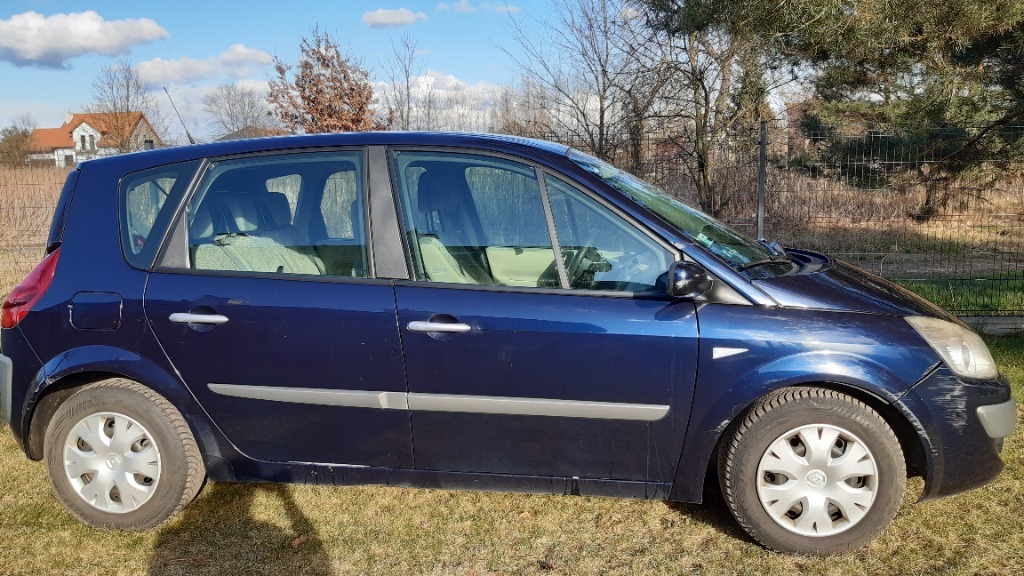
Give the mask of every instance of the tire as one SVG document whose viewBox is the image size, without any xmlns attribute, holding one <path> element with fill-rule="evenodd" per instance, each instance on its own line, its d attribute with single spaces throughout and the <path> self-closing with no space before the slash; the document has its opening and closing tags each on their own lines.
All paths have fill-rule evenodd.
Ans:
<svg viewBox="0 0 1024 576">
<path fill-rule="evenodd" d="M 720 453 L 718 469 L 723 496 L 733 517 L 752 538 L 768 548 L 783 552 L 826 554 L 856 549 L 873 540 L 893 519 L 901 503 L 906 486 L 906 467 L 899 441 L 882 417 L 862 402 L 833 390 L 800 387 L 783 389 L 767 396 L 747 412 Z"/>
<path fill-rule="evenodd" d="M 91 384 L 72 395 L 57 409 L 46 430 L 44 440 L 44 458 L 52 487 L 56 495 L 77 518 L 96 527 L 135 530 L 148 530 L 171 518 L 194 499 L 203 485 L 205 469 L 197 443 L 181 414 L 170 402 L 152 390 L 136 382 L 124 379 L 110 379 Z"/>
</svg>

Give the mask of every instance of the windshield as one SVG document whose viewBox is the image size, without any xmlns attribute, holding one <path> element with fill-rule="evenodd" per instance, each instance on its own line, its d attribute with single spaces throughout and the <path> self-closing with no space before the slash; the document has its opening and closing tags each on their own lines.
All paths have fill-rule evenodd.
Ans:
<svg viewBox="0 0 1024 576">
<path fill-rule="evenodd" d="M 738 271 L 756 263 L 771 262 L 777 259 L 776 255 L 760 243 L 747 239 L 709 216 L 673 198 L 656 187 L 636 177 L 605 162 L 575 150 L 570 150 L 569 157 L 575 163 L 604 181 L 618 191 L 675 226 L 685 236 L 719 257 Z"/>
</svg>

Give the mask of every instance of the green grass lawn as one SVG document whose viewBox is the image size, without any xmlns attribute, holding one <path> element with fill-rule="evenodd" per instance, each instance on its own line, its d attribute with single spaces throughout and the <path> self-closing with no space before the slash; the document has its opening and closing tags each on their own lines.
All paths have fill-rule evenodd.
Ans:
<svg viewBox="0 0 1024 576">
<path fill-rule="evenodd" d="M 1020 424 L 1004 449 L 1005 470 L 995 482 L 983 488 L 937 501 L 914 504 L 923 484 L 915 479 L 895 522 L 873 545 L 854 553 L 827 558 L 790 556 L 767 551 L 745 538 L 719 501 L 700 506 L 609 499 L 437 491 L 376 487 L 327 487 L 209 483 L 198 499 L 175 520 L 146 534 L 106 531 L 87 528 L 65 512 L 50 491 L 42 464 L 25 460 L 5 427 L 0 435 L 0 574 L 208 574 L 222 576 L 237 574 L 395 574 L 630 574 L 714 575 L 721 574 L 1024 574 L 1024 435 Z M 1024 399 L 1024 337 L 988 340 L 1003 372 L 1012 380 L 1016 399 Z"/>
<path fill-rule="evenodd" d="M 981 316 L 1018 311 L 1024 311 L 1024 274 L 1000 274 L 987 278 L 978 278 L 914 280 L 896 280 L 896 282 L 936 304 L 960 316 Z"/>
</svg>

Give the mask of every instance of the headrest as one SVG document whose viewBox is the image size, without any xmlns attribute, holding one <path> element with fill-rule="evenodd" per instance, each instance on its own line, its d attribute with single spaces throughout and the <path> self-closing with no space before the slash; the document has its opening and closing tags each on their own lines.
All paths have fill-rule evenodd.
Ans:
<svg viewBox="0 0 1024 576">
<path fill-rule="evenodd" d="M 264 215 L 268 222 L 266 222 L 267 227 L 272 229 L 290 225 L 292 222 L 291 207 L 285 194 L 278 192 L 270 192 L 259 195 L 259 202 L 264 211 Z"/>
<path fill-rule="evenodd" d="M 459 208 L 459 194 L 452 184 L 450 179 L 436 171 L 429 171 L 422 173 L 418 180 L 418 208 L 420 212 L 429 213 L 439 210 L 448 214 L 454 214 Z"/>
<path fill-rule="evenodd" d="M 254 231 L 260 228 L 260 215 L 254 195 L 248 194 L 233 194 L 222 196 L 218 198 L 229 224 L 235 233 L 246 233 Z"/>
</svg>

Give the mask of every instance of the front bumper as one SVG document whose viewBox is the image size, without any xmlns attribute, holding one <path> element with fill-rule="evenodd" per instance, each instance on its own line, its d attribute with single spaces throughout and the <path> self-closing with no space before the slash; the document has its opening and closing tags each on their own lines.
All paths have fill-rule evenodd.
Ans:
<svg viewBox="0 0 1024 576">
<path fill-rule="evenodd" d="M 983 485 L 994 479 L 1004 466 L 1000 456 L 1004 437 L 1012 433 L 1016 418 L 1016 405 L 1011 396 L 1009 384 L 1004 378 L 986 381 L 975 381 L 960 379 L 944 366 L 940 366 L 912 388 L 895 405 L 908 417 L 922 441 L 926 467 L 923 473 L 927 482 L 921 500 L 945 496 Z"/>
<path fill-rule="evenodd" d="M 976 411 L 979 419 L 988 436 L 995 439 L 1001 439 L 1010 435 L 1013 431 L 1015 426 L 1017 410 L 1016 402 L 1012 398 L 1000 404 L 982 406 L 978 407 Z"/>
<path fill-rule="evenodd" d="M 13 363 L 11 359 L 4 355 L 0 354 L 0 412 L 3 423 L 11 423 L 12 405 L 13 375 Z"/>
</svg>

